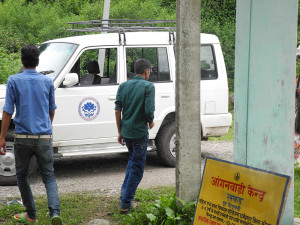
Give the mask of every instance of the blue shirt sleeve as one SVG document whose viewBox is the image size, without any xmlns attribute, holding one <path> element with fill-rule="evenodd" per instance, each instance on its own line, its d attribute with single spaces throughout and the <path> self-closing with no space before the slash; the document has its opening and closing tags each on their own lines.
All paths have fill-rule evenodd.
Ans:
<svg viewBox="0 0 300 225">
<path fill-rule="evenodd" d="M 7 113 L 12 115 L 14 112 L 15 96 L 15 91 L 13 85 L 12 79 L 9 78 L 7 81 L 6 89 L 6 93 L 5 104 L 3 108 L 3 110 Z"/>
<path fill-rule="evenodd" d="M 51 81 L 50 86 L 49 101 L 49 111 L 54 111 L 57 107 L 55 103 L 54 88 L 54 86 L 52 80 Z"/>
</svg>

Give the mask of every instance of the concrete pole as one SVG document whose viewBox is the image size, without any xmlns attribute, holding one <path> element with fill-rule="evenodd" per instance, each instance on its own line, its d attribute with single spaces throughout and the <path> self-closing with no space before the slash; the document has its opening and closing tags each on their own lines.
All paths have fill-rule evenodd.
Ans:
<svg viewBox="0 0 300 225">
<path fill-rule="evenodd" d="M 101 49 L 100 51 L 99 49 L 98 65 L 99 63 L 100 71 L 100 76 L 103 76 L 104 65 L 105 55 L 105 49 Z M 103 20 L 105 20 L 109 19 L 110 5 L 110 0 L 104 0 L 103 18 Z M 108 25 L 108 23 L 107 22 L 102 22 L 103 26 L 103 27 L 107 27 Z M 105 33 L 107 32 L 103 32 L 101 33 Z"/>
<path fill-rule="evenodd" d="M 290 188 L 282 222 L 285 225 L 293 224 L 294 209 L 293 204 L 294 197 L 293 178 L 294 167 L 293 150 L 294 119 L 295 101 L 296 49 L 298 0 L 237 0 L 236 48 L 235 95 L 235 127 L 234 156 L 235 162 L 287 175 L 292 177 L 292 183 Z"/>
<path fill-rule="evenodd" d="M 200 111 L 200 0 L 177 0 L 176 45 L 176 137 L 177 141 L 176 150 L 176 192 L 178 197 L 186 201 L 194 201 L 198 198 L 201 180 L 201 134 Z"/>
<path fill-rule="evenodd" d="M 105 20 L 109 19 L 110 7 L 110 0 L 104 0 L 104 4 L 103 15 L 103 20 Z"/>
</svg>

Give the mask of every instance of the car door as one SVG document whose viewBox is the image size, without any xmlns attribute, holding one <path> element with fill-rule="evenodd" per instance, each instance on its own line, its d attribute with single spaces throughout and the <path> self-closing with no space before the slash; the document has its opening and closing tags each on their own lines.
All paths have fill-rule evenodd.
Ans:
<svg viewBox="0 0 300 225">
<path fill-rule="evenodd" d="M 156 125 L 150 132 L 150 138 L 154 138 L 159 129 L 160 125 L 167 113 L 175 111 L 175 97 L 174 84 L 171 78 L 170 73 L 170 68 L 168 52 L 168 46 L 162 46 L 149 46 L 145 47 L 135 46 L 127 46 L 125 49 L 126 54 L 127 70 L 127 80 L 132 79 L 134 73 L 133 66 L 135 61 L 140 58 L 145 58 L 150 62 L 151 66 L 151 73 L 148 81 L 152 82 L 155 86 L 155 111 L 154 120 Z"/>
<path fill-rule="evenodd" d="M 53 128 L 54 142 L 59 143 L 59 146 L 76 145 L 102 143 L 116 140 L 117 132 L 114 110 L 114 102 L 118 87 L 120 70 L 119 59 L 119 47 L 108 47 L 104 48 L 95 48 L 85 49 L 76 59 L 70 72 L 79 74 L 79 84 L 69 88 L 61 87 L 57 88 L 55 92 L 55 96 L 57 107 Z"/>
</svg>

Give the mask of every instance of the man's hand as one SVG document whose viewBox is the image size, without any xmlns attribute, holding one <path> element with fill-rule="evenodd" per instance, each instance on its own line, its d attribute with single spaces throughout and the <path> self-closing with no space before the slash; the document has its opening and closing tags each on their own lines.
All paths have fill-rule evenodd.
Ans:
<svg viewBox="0 0 300 225">
<path fill-rule="evenodd" d="M 152 129 L 154 126 L 155 125 L 153 121 L 149 126 L 149 129 Z"/>
<path fill-rule="evenodd" d="M 1 135 L 0 133 L 0 155 L 5 155 L 6 153 L 6 148 L 5 137 L 9 127 L 12 115 L 7 113 L 6 111 L 3 111 L 2 116 Z"/>
<path fill-rule="evenodd" d="M 0 141 L 0 155 L 5 155 L 6 153 L 6 147 L 5 138 L 2 138 L 1 136 Z"/>
<path fill-rule="evenodd" d="M 115 114 L 117 127 L 118 131 L 118 141 L 123 147 L 125 144 L 124 140 L 121 134 L 121 111 L 117 110 L 115 110 Z"/>
<path fill-rule="evenodd" d="M 118 135 L 118 141 L 123 147 L 125 144 L 124 140 L 121 134 L 120 132 Z"/>
</svg>

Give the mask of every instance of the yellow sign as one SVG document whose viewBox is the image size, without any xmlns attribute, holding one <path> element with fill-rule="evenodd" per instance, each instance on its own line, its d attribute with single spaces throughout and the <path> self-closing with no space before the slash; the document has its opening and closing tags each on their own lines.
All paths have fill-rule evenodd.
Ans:
<svg viewBox="0 0 300 225">
<path fill-rule="evenodd" d="M 275 225 L 280 224 L 291 179 L 289 176 L 287 176 L 259 169 L 238 164 L 211 158 L 207 158 L 203 174 L 200 192 L 193 223 L 195 225 Z"/>
</svg>

